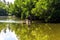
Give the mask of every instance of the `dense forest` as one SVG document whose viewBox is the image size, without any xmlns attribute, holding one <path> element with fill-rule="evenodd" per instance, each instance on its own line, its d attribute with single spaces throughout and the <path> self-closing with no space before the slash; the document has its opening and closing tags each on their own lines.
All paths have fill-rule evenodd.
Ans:
<svg viewBox="0 0 60 40">
<path fill-rule="evenodd" d="M 42 22 L 60 22 L 60 7 L 59 3 L 60 5 L 60 0 L 15 0 L 14 3 L 14 4 L 8 2 L 7 4 L 5 1 L 5 0 L 3 1 L 5 2 L 1 2 L 0 0 L 0 15 L 5 14 L 3 13 L 7 13 L 4 15 L 13 15 L 11 16 L 16 15 L 14 16 L 18 17 L 22 19 L 25 19 L 29 17 L 30 14 L 32 20 L 40 20 Z"/>
</svg>

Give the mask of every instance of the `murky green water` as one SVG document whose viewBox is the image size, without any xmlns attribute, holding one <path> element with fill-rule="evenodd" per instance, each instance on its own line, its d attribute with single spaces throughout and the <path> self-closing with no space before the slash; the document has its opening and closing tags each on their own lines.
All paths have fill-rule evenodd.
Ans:
<svg viewBox="0 0 60 40">
<path fill-rule="evenodd" d="M 33 23 L 31 25 L 27 25 L 27 24 L 20 24 L 20 23 L 0 23 L 0 40 L 60 40 L 60 24 L 53 24 L 51 23 L 51 24 L 50 23 Z M 5 36 L 5 39 L 4 38 L 3 36 Z M 1 34 L 4 34 L 4 35 L 1 35 Z M 4 31 L 2 32 L 2 30 Z M 9 28 L 7 29 L 7 28 Z M 7 31 L 6 31 L 7 30 Z M 10 36 L 11 35 L 11 36 Z M 2 36 L 2 37 L 1 36 Z M 12 38 L 11 38 L 12 37 Z"/>
</svg>

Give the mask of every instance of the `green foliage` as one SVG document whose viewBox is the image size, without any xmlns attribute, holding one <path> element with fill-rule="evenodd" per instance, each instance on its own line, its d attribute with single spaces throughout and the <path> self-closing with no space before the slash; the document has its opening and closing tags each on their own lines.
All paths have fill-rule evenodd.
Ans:
<svg viewBox="0 0 60 40">
<path fill-rule="evenodd" d="M 1 2 L 0 3 L 0 8 L 4 8 L 5 10 L 5 4 Z"/>
<path fill-rule="evenodd" d="M 52 13 L 48 13 L 49 9 L 50 10 L 51 12 L 52 8 L 51 6 L 53 2 L 55 1 L 52 0 L 15 0 L 14 7 L 15 5 L 14 10 L 15 15 L 21 17 L 21 19 L 27 18 L 29 15 L 33 16 L 31 15 L 35 16 L 39 16 L 39 19 L 44 18 L 42 19 L 47 20 L 51 18 Z M 51 10 L 49 8 L 51 7 Z M 48 14 L 48 15 L 47 16 L 47 14 Z"/>
<path fill-rule="evenodd" d="M 9 5 L 9 2 L 7 6 L 5 3 L 0 2 L 0 8 L 2 8 L 6 10 L 9 14 L 14 15 L 21 18 L 22 19 L 23 19 L 27 18 L 30 14 L 33 20 L 35 16 L 36 19 L 38 19 L 40 20 L 41 19 L 45 21 L 46 22 L 50 21 L 48 20 L 53 20 L 54 19 L 55 20 L 56 19 L 57 21 L 60 17 L 60 11 L 59 7 L 60 9 L 59 3 L 60 5 L 60 1 L 58 0 L 15 0 L 13 5 L 11 2 Z M 56 17 L 55 18 L 55 16 L 56 16 Z M 37 18 L 37 17 L 38 17 L 39 18 Z M 57 18 L 58 18 L 58 19 L 57 19 Z"/>
</svg>

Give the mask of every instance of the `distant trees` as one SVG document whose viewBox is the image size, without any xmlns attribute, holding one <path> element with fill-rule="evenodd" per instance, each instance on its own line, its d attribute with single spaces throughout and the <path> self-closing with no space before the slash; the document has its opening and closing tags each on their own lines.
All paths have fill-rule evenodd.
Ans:
<svg viewBox="0 0 60 40">
<path fill-rule="evenodd" d="M 20 16 L 21 18 L 25 18 L 23 17 L 27 18 L 29 15 L 34 16 L 39 16 L 37 17 L 42 18 L 44 16 L 45 12 L 48 8 L 49 3 L 48 5 L 49 2 L 46 0 L 16 0 L 14 6 L 15 4 L 15 8 L 14 9 L 16 10 L 14 10 L 16 14 Z M 43 12 L 44 12 L 44 13 L 43 14 Z"/>
<path fill-rule="evenodd" d="M 0 16 L 7 16 L 8 15 L 6 10 L 7 8 L 5 3 L 4 2 L 6 1 L 2 2 L 0 0 Z"/>
<path fill-rule="evenodd" d="M 48 22 L 54 19 L 54 20 L 58 20 L 60 18 L 60 5 L 59 4 L 60 4 L 60 1 L 59 0 L 16 0 L 14 1 L 14 4 L 11 3 L 9 4 L 8 4 L 8 7 L 4 3 L 0 4 L 0 5 L 2 5 L 4 9 L 6 9 L 6 10 L 9 14 L 15 15 L 15 16 L 20 17 L 21 19 L 24 19 L 27 18 L 29 15 L 31 15 L 32 19 L 35 19 L 36 20 L 36 19 L 43 20 L 43 21 Z M 4 5 L 6 6 L 4 7 Z M 0 3 L 1 3 L 1 2 Z M 3 4 L 3 5 L 2 5 Z"/>
</svg>

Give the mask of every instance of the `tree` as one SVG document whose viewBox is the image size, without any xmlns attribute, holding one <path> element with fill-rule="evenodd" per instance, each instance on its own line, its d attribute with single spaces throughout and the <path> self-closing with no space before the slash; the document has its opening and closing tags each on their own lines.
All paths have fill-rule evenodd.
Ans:
<svg viewBox="0 0 60 40">
<path fill-rule="evenodd" d="M 0 16 L 4 16 L 8 15 L 6 9 L 6 4 L 2 2 L 0 2 Z M 4 0 L 4 2 L 5 2 L 5 1 Z"/>
<path fill-rule="evenodd" d="M 41 19 L 46 22 L 50 22 L 48 21 L 55 19 L 53 18 L 57 19 L 56 18 L 57 17 L 58 19 L 60 16 L 59 12 L 60 13 L 59 7 L 60 9 L 59 3 L 60 5 L 60 1 L 58 0 L 15 0 L 14 4 L 10 4 L 9 12 L 12 13 L 18 17 L 22 18 L 20 19 L 24 19 L 27 18 L 30 14 L 32 16 L 32 20 L 34 18 L 41 20 Z M 55 16 L 56 16 L 56 17 L 53 17 Z"/>
</svg>

